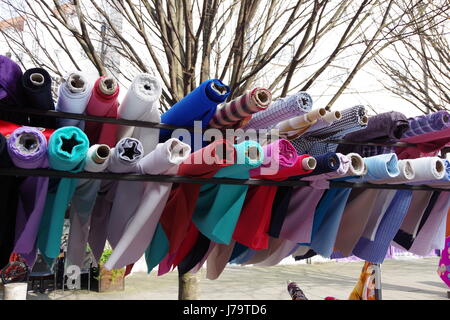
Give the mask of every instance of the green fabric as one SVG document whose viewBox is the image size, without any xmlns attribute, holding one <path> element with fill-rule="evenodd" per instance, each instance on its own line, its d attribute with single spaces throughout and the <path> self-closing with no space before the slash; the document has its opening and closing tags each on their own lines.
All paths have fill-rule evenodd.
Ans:
<svg viewBox="0 0 450 320">
<path fill-rule="evenodd" d="M 241 211 L 248 189 L 248 185 L 207 184 L 201 187 L 199 197 L 197 201 L 193 216 L 193 220 L 199 231 L 211 240 L 217 243 L 225 244 L 229 244 Z M 214 177 L 219 178 L 250 179 L 249 170 L 259 167 L 264 159 L 264 153 L 260 145 L 254 141 L 245 141 L 235 146 L 237 159 L 236 164 L 220 169 Z M 252 147 L 258 148 L 258 157 L 252 161 L 246 154 L 247 150 Z"/>
<path fill-rule="evenodd" d="M 169 245 L 168 240 L 162 227 L 161 224 L 158 224 L 154 235 L 150 244 L 145 252 L 145 256 L 147 268 L 149 274 L 157 264 L 158 265 L 164 258 L 167 254 L 169 250 Z"/>
<path fill-rule="evenodd" d="M 64 222 L 64 218 L 66 210 L 78 183 L 78 179 L 68 178 L 61 178 L 55 192 L 48 191 L 44 212 L 41 221 L 37 241 L 38 247 L 48 263 L 58 256 L 60 252 L 60 246 Z M 89 146 L 89 141 L 85 133 L 77 127 L 68 126 L 56 130 L 50 137 L 48 145 L 48 156 L 50 168 L 61 171 L 78 172 L 82 171 Z"/>
</svg>

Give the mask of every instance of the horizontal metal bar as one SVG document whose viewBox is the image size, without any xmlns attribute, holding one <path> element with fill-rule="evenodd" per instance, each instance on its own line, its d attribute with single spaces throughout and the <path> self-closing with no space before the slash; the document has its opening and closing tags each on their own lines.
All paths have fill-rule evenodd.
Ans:
<svg viewBox="0 0 450 320">
<path fill-rule="evenodd" d="M 256 179 L 207 178 L 194 178 L 182 176 L 152 175 L 125 174 L 115 173 L 104 173 L 82 172 L 74 173 L 49 169 L 31 169 L 9 168 L 0 168 L 0 175 L 15 176 L 44 176 L 60 178 L 98 179 L 105 180 L 117 180 L 149 182 L 176 183 L 214 184 L 245 185 L 289 186 L 293 187 L 298 186 L 307 186 L 311 185 L 308 181 L 294 180 L 276 181 L 272 180 Z M 357 183 L 338 181 L 330 181 L 330 187 L 337 188 L 359 188 L 382 189 L 400 189 L 415 190 L 438 191 L 448 192 L 450 189 L 436 188 L 426 185 L 383 184 Z"/>
<path fill-rule="evenodd" d="M 343 139 L 338 139 L 334 140 L 327 140 L 323 142 L 325 142 L 337 144 L 354 145 L 358 145 L 377 146 L 381 146 L 402 147 L 414 147 L 417 145 L 415 144 L 414 144 L 403 142 L 387 143 L 389 142 L 382 143 L 384 142 L 361 142 L 347 141 Z"/>
</svg>

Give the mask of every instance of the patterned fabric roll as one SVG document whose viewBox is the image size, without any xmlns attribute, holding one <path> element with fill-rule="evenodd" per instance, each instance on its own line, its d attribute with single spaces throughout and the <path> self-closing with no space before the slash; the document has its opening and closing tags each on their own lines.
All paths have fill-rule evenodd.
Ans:
<svg viewBox="0 0 450 320">
<path fill-rule="evenodd" d="M 220 128 L 233 126 L 242 120 L 247 118 L 253 114 L 266 109 L 270 106 L 272 100 L 272 96 L 270 91 L 264 88 L 254 88 L 254 89 L 227 103 L 222 104 L 217 110 L 209 125 L 214 128 Z"/>
<path fill-rule="evenodd" d="M 366 114 L 366 110 L 364 106 L 359 105 L 342 111 L 342 116 L 338 121 L 334 122 L 331 126 L 320 129 L 309 135 L 307 134 L 291 141 L 299 154 L 303 154 L 306 153 L 312 155 L 317 155 L 324 154 L 328 152 L 335 152 L 338 145 L 334 143 L 328 143 L 327 140 L 331 140 L 340 139 L 349 133 L 359 130 L 366 127 L 368 122 L 368 118 Z"/>
<path fill-rule="evenodd" d="M 411 137 L 427 133 L 441 130 L 450 127 L 450 112 L 442 110 L 431 114 L 418 116 L 413 118 L 408 119 L 410 127 L 409 130 L 404 133 L 403 137 Z"/>
<path fill-rule="evenodd" d="M 299 92 L 293 95 L 278 99 L 271 104 L 270 107 L 263 111 L 254 114 L 251 119 L 244 127 L 244 129 L 264 129 L 271 128 L 281 121 L 305 114 L 311 110 L 312 106 L 312 98 L 307 92 Z"/>
</svg>

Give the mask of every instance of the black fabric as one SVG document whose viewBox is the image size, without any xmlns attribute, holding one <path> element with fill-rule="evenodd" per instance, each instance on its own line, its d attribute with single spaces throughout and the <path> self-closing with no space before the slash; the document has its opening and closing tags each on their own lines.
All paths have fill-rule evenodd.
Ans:
<svg viewBox="0 0 450 320">
<path fill-rule="evenodd" d="M 178 268 L 180 274 L 184 274 L 188 272 L 198 264 L 203 258 L 206 254 L 209 248 L 211 241 L 205 236 L 199 232 L 199 235 L 196 243 L 187 256 L 179 263 Z"/>
<path fill-rule="evenodd" d="M 51 88 L 52 80 L 48 72 L 41 68 L 33 68 L 27 70 L 22 77 L 22 84 L 24 91 L 26 101 L 29 108 L 43 110 L 55 110 L 55 106 L 53 101 Z M 30 125 L 36 127 L 43 127 L 56 129 L 56 118 L 43 116 L 31 115 L 30 118 Z M 43 85 L 39 86 L 32 83 L 29 77 L 33 74 L 38 74 L 43 75 L 44 81 Z"/>
<path fill-rule="evenodd" d="M 273 202 L 271 219 L 270 224 L 269 231 L 269 235 L 275 238 L 279 238 L 280 233 L 286 216 L 289 204 L 290 199 L 292 195 L 294 189 L 291 187 L 278 187 L 276 195 Z"/>
<path fill-rule="evenodd" d="M 309 250 L 306 254 L 300 256 L 296 256 L 293 258 L 297 261 L 307 259 L 317 255 L 317 254 L 314 250 L 310 249 Z"/>
<path fill-rule="evenodd" d="M 1 176 L 0 191 L 0 269 L 7 265 L 14 246 L 15 228 L 16 216 L 20 184 L 23 179 L 12 176 Z M 9 168 L 13 166 L 7 151 L 6 138 L 0 134 L 0 168 Z"/>
<path fill-rule="evenodd" d="M 400 245 L 407 250 L 411 248 L 413 244 L 415 239 L 412 234 L 410 234 L 401 229 L 399 229 L 395 237 L 394 236 L 394 241 Z M 423 227 L 436 203 L 441 193 L 440 191 L 435 191 L 432 195 L 428 204 L 420 221 L 417 234 L 418 234 Z"/>
</svg>

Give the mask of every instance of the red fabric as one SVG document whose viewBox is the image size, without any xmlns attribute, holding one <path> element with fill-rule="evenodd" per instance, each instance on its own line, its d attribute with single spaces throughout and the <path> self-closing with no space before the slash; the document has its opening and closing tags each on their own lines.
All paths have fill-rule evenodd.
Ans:
<svg viewBox="0 0 450 320">
<path fill-rule="evenodd" d="M 442 148 L 450 143 L 450 128 L 442 130 L 419 135 L 414 137 L 404 138 L 399 141 L 418 145 L 416 147 L 396 148 L 396 153 L 399 159 L 415 159 L 420 157 L 431 156 L 436 156 Z"/>
<path fill-rule="evenodd" d="M 201 184 L 180 184 L 173 187 L 165 208 L 161 216 L 160 221 L 169 242 L 169 254 L 175 253 L 180 247 L 189 232 L 192 222 L 191 223 L 192 216 L 199 194 Z M 178 176 L 186 176 L 194 178 L 211 178 L 222 168 L 231 165 L 235 162 L 235 150 L 232 144 L 226 140 L 220 140 L 212 143 L 206 147 L 193 153 L 185 162 L 180 165 L 178 172 Z M 222 160 L 216 149 L 223 150 L 227 156 Z"/>
<path fill-rule="evenodd" d="M 6 137 L 7 138 L 12 132 L 18 128 L 22 127 L 22 125 L 18 125 L 13 123 L 1 120 L 0 121 L 0 133 Z M 51 135 L 55 130 L 56 129 L 51 129 L 39 127 L 36 129 L 38 129 L 43 133 L 47 140 L 48 141 Z"/>
<path fill-rule="evenodd" d="M 233 235 L 233 239 L 242 244 L 252 249 L 257 250 L 268 249 L 269 237 L 268 233 L 270 225 L 271 215 L 273 202 L 278 188 L 277 186 L 250 186 L 246 196 L 245 202 Z M 292 176 L 297 176 L 310 173 L 313 170 L 304 170 L 302 164 L 302 160 L 310 155 L 300 155 L 294 166 L 280 169 L 276 175 L 262 175 L 254 177 L 256 179 L 266 179 L 278 181 L 284 180 Z"/>
<path fill-rule="evenodd" d="M 194 223 L 191 223 L 187 234 L 183 242 L 180 247 L 177 251 L 174 259 L 172 263 L 172 267 L 176 267 L 189 253 L 192 250 L 196 243 L 199 235 L 199 232 L 197 228 Z"/>
<path fill-rule="evenodd" d="M 118 84 L 116 91 L 111 95 L 104 94 L 99 87 L 100 82 L 104 77 L 100 77 L 95 83 L 90 100 L 86 108 L 86 114 L 89 115 L 113 118 L 117 118 L 119 88 Z M 116 134 L 118 126 L 117 124 L 103 123 L 101 122 L 85 121 L 85 132 L 89 139 L 91 145 L 96 144 L 105 144 L 111 147 L 114 147 L 116 143 Z"/>
</svg>

